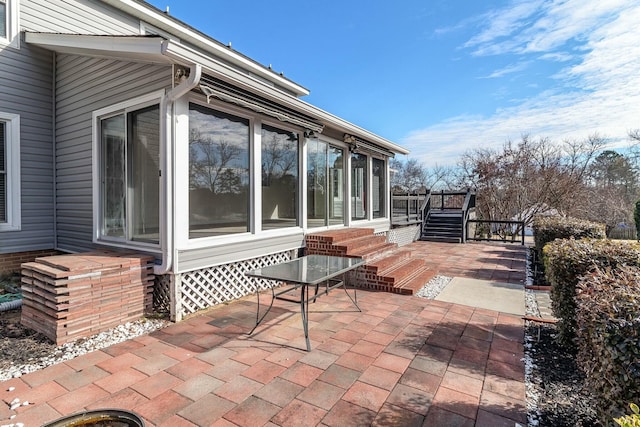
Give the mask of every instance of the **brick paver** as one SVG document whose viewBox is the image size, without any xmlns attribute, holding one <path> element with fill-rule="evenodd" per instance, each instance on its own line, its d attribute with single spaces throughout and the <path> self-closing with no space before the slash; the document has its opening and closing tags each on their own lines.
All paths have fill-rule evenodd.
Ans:
<svg viewBox="0 0 640 427">
<path fill-rule="evenodd" d="M 526 422 L 523 356 L 523 320 L 516 316 L 415 297 L 367 291 L 357 292 L 361 313 L 350 311 L 353 307 L 343 291 L 321 296 L 310 313 L 312 351 L 306 353 L 298 306 L 276 300 L 272 317 L 251 336 L 247 336 L 255 311 L 255 297 L 248 297 L 156 332 L 5 382 L 0 387 L 0 398 L 5 404 L 15 397 L 34 402 L 15 411 L 0 410 L 0 416 L 18 415 L 10 422 L 37 426 L 80 410 L 110 407 L 139 412 L 148 427 L 177 426 L 278 426 L 311 425 L 496 426 Z M 478 278 L 485 274 L 512 283 L 524 282 L 524 250 L 511 246 L 476 244 L 459 245 L 416 242 L 407 246 L 445 275 Z M 9 394 L 9 386 L 17 387 Z"/>
</svg>

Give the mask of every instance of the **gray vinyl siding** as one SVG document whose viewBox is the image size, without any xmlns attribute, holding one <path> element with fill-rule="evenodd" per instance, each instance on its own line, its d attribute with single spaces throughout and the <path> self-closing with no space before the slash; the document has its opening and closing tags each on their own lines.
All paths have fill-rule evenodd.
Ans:
<svg viewBox="0 0 640 427">
<path fill-rule="evenodd" d="M 51 52 L 22 44 L 21 49 L 7 48 L 0 50 L 0 111 L 19 115 L 21 124 L 20 131 L 21 231 L 0 232 L 0 254 L 54 248 L 53 225 L 53 154 L 52 115 L 52 68 L 53 56 Z"/>
<path fill-rule="evenodd" d="M 56 102 L 57 107 L 56 124 L 56 153 L 57 171 L 56 179 L 58 248 L 74 252 L 95 249 L 92 242 L 93 230 L 92 181 L 92 115 L 93 111 L 147 94 L 171 86 L 171 67 L 167 65 L 155 65 L 144 63 L 134 63 L 98 58 L 70 55 L 57 55 Z"/>
<path fill-rule="evenodd" d="M 0 254 L 54 248 L 54 229 L 53 82 L 53 53 L 27 44 L 22 39 L 19 49 L 5 48 L 0 50 L 0 111 L 19 115 L 21 123 L 20 153 L 21 191 L 21 231 L 0 232 Z M 147 76 L 141 79 L 140 67 L 145 68 L 150 75 L 160 67 L 145 65 L 120 65 L 111 63 L 112 77 L 121 79 L 119 83 L 105 83 L 106 74 L 100 75 L 99 68 L 105 60 L 90 60 L 78 57 L 75 76 L 59 79 L 59 84 L 85 77 L 80 84 L 63 87 L 63 98 L 56 100 L 65 108 L 63 117 L 57 121 L 60 125 L 60 146 L 56 150 L 58 165 L 57 176 L 60 205 L 58 209 L 60 232 L 60 249 L 78 250 L 90 248 L 92 220 L 91 187 L 91 110 L 169 85 L 171 72 L 167 71 L 163 76 Z M 19 5 L 21 31 L 92 34 L 138 35 L 140 26 L 140 21 L 97 0 L 22 0 Z M 118 68 L 135 70 L 131 78 L 117 74 Z M 90 72 L 82 68 L 88 61 L 97 68 L 90 69 L 98 75 L 94 80 Z M 121 82 L 138 78 L 138 82 L 120 86 Z M 77 92 L 86 90 L 93 95 L 89 98 Z"/>
<path fill-rule="evenodd" d="M 223 264 L 246 260 L 280 252 L 297 249 L 304 246 L 304 233 L 301 231 L 297 234 L 283 236 L 257 237 L 248 241 L 227 244 L 197 249 L 183 250 L 179 250 L 174 269 L 176 273 L 181 272 L 185 272 L 207 267 Z"/>
<path fill-rule="evenodd" d="M 21 9 L 20 23 L 23 30 L 28 31 L 62 33 L 95 34 L 122 35 L 133 34 L 139 34 L 140 25 L 138 20 L 103 3 L 93 0 L 23 0 L 20 5 Z"/>
</svg>

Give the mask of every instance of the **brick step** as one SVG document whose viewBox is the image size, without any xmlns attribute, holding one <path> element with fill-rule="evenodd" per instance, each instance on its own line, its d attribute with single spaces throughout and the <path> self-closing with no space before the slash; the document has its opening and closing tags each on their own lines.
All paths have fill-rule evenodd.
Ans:
<svg viewBox="0 0 640 427">
<path fill-rule="evenodd" d="M 382 271 L 388 270 L 399 263 L 411 257 L 411 251 L 405 250 L 398 250 L 391 253 L 387 256 L 378 258 L 367 263 L 365 268 L 375 274 Z"/>
<path fill-rule="evenodd" d="M 332 245 L 340 250 L 344 250 L 345 254 L 352 255 L 355 251 L 366 252 L 366 249 L 370 248 L 374 248 L 384 244 L 386 244 L 386 237 L 384 236 L 368 235 L 370 236 L 359 237 L 341 241 L 337 243 L 335 241 Z"/>
<path fill-rule="evenodd" d="M 434 277 L 438 274 L 437 270 L 432 269 L 426 266 L 425 266 L 423 270 L 417 271 L 415 275 L 409 278 L 401 283 L 394 285 L 392 292 L 401 294 L 406 295 L 413 295 L 423 287 L 427 283 Z"/>
<path fill-rule="evenodd" d="M 417 270 L 425 267 L 425 261 L 421 259 L 408 259 L 403 261 L 399 265 L 395 265 L 389 269 L 381 272 L 378 275 L 383 278 L 383 281 L 391 286 L 395 286 L 414 274 Z"/>
<path fill-rule="evenodd" d="M 372 236 L 374 235 L 374 230 L 369 228 L 349 228 L 343 229 L 330 230 L 309 234 L 306 237 L 307 240 L 331 244 L 337 244 L 341 242 L 361 237 Z"/>
<path fill-rule="evenodd" d="M 391 243 L 387 243 L 386 241 L 381 244 L 364 248 L 359 248 L 348 253 L 349 256 L 357 256 L 362 258 L 367 262 L 381 258 L 388 254 L 392 253 L 398 248 L 397 244 Z"/>
</svg>

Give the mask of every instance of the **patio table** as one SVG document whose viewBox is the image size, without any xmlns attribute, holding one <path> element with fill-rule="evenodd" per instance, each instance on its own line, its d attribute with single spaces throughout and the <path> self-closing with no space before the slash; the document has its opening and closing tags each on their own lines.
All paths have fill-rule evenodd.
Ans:
<svg viewBox="0 0 640 427">
<path fill-rule="evenodd" d="M 327 294 L 330 290 L 341 287 L 358 310 L 356 288 L 353 286 L 353 298 L 347 290 L 345 273 L 364 264 L 364 260 L 360 258 L 320 255 L 308 255 L 290 261 L 245 272 L 245 276 L 266 279 L 274 282 L 270 288 L 272 295 L 271 303 L 264 314 L 260 317 L 260 298 L 258 285 L 256 288 L 256 293 L 258 302 L 255 327 L 248 333 L 251 335 L 269 312 L 275 299 L 283 300 L 300 304 L 302 320 L 306 343 L 307 351 L 311 350 L 308 333 L 308 319 L 309 301 L 317 299 L 319 290 L 322 284 L 322 293 Z M 300 290 L 300 299 L 295 299 L 283 295 L 298 289 Z M 285 290 L 275 291 L 275 284 L 279 282 L 284 282 L 286 286 Z M 309 297 L 309 287 L 315 287 L 314 295 Z"/>
</svg>

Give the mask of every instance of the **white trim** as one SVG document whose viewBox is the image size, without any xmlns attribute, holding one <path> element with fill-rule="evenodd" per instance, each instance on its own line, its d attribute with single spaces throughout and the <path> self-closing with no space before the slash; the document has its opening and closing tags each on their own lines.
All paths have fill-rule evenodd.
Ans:
<svg viewBox="0 0 640 427">
<path fill-rule="evenodd" d="M 7 46 L 18 49 L 20 48 L 20 41 L 19 32 L 20 28 L 19 23 L 19 0 L 5 0 L 6 10 L 6 36 L 0 36 L 0 47 Z"/>
<path fill-rule="evenodd" d="M 157 35 L 169 40 L 174 40 L 172 41 L 180 42 L 179 38 L 175 37 L 167 32 L 159 29 L 156 27 L 145 22 L 142 19 L 140 22 L 140 35 Z"/>
<path fill-rule="evenodd" d="M 261 148 L 262 144 L 262 121 L 260 117 L 255 117 L 251 120 L 250 159 L 250 199 L 249 208 L 251 217 L 250 224 L 250 228 L 249 232 L 255 235 L 262 233 L 262 152 Z"/>
<path fill-rule="evenodd" d="M 159 103 L 165 92 L 164 90 L 159 90 L 154 92 L 132 99 L 99 109 L 92 112 L 92 191 L 93 213 L 93 235 L 92 239 L 93 243 L 117 247 L 128 248 L 139 248 L 151 251 L 158 250 L 161 245 L 141 242 L 105 239 L 101 235 L 102 208 L 101 175 L 101 151 L 100 130 L 99 121 L 103 118 L 135 109 L 142 108 Z M 160 148 L 165 143 L 160 140 Z M 160 198 L 165 197 L 160 193 Z"/>
<path fill-rule="evenodd" d="M 20 116 L 15 114 L 0 112 L 0 120 L 6 124 L 5 158 L 6 164 L 6 178 L 7 192 L 6 196 L 7 202 L 7 221 L 0 224 L 0 232 L 21 230 L 21 188 L 20 155 Z"/>
</svg>

